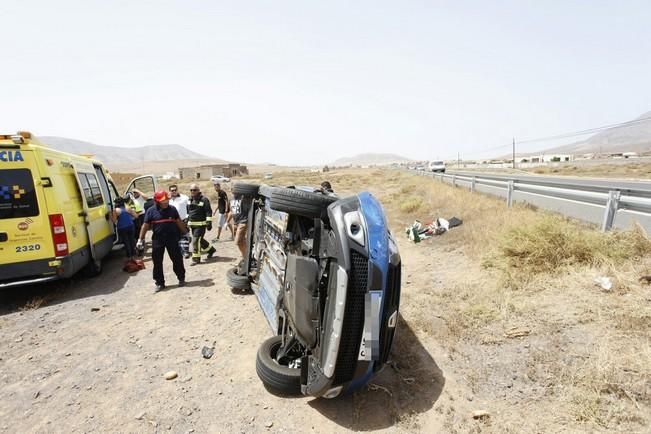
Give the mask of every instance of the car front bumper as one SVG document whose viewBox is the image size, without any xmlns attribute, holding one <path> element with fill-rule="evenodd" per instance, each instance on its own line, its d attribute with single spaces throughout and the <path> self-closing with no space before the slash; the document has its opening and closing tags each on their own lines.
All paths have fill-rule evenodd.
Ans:
<svg viewBox="0 0 651 434">
<path fill-rule="evenodd" d="M 376 198 L 366 192 L 355 197 L 343 199 L 331 205 L 328 212 L 335 236 L 328 248 L 335 261 L 331 265 L 328 296 L 322 330 L 320 352 L 306 359 L 302 369 L 302 391 L 305 395 L 332 397 L 354 390 L 366 384 L 385 364 L 389 355 L 397 324 L 400 293 L 400 257 L 396 245 L 389 232 L 383 210 Z"/>
</svg>

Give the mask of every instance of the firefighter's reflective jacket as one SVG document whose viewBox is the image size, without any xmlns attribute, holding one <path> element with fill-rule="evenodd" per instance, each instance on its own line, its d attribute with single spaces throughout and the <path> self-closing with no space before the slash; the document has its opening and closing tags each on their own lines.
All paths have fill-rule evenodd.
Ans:
<svg viewBox="0 0 651 434">
<path fill-rule="evenodd" d="M 187 208 L 188 212 L 188 226 L 194 227 L 203 226 L 212 221 L 212 211 L 209 199 L 202 195 L 197 196 L 199 197 L 190 197 Z"/>
</svg>

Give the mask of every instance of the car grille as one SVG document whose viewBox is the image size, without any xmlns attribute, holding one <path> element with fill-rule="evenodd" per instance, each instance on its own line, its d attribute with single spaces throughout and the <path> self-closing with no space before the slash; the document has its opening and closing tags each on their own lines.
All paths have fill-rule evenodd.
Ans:
<svg viewBox="0 0 651 434">
<path fill-rule="evenodd" d="M 389 264 L 388 274 L 387 278 L 386 297 L 384 304 L 380 334 L 380 363 L 385 364 L 389 356 L 393 339 L 395 328 L 391 329 L 387 326 L 390 316 L 399 309 L 400 295 L 401 269 L 401 263 L 396 266 Z"/>
<path fill-rule="evenodd" d="M 348 282 L 347 294 L 342 333 L 334 378 L 334 385 L 341 384 L 352 380 L 355 371 L 364 324 L 365 302 L 365 295 L 367 291 L 368 279 L 368 259 L 355 251 L 351 251 L 351 271 Z"/>
</svg>

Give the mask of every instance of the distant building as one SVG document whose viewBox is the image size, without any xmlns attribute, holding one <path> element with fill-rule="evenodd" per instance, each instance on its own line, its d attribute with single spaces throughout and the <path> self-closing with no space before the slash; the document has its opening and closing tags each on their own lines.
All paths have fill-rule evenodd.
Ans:
<svg viewBox="0 0 651 434">
<path fill-rule="evenodd" d="M 211 176 L 219 175 L 229 177 L 235 177 L 249 174 L 247 167 L 238 163 L 226 163 L 222 164 L 203 165 L 196 167 L 191 167 L 179 168 L 179 178 L 187 180 L 210 180 Z"/>
<path fill-rule="evenodd" d="M 530 162 L 534 163 L 551 162 L 567 162 L 574 161 L 574 155 L 570 154 L 544 154 L 540 155 L 534 155 L 527 158 Z"/>
</svg>

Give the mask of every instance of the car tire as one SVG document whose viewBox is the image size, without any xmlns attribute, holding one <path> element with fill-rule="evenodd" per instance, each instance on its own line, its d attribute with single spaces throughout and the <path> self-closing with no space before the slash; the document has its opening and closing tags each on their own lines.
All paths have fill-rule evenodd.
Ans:
<svg viewBox="0 0 651 434">
<path fill-rule="evenodd" d="M 234 268 L 229 268 L 226 274 L 226 279 L 228 284 L 231 288 L 245 290 L 250 290 L 251 288 L 250 282 L 248 276 L 244 276 L 237 274 L 237 267 L 232 267 Z"/>
<path fill-rule="evenodd" d="M 102 261 L 100 260 L 94 261 L 91 257 L 91 259 L 82 270 L 83 277 L 91 278 L 96 277 L 100 275 L 103 269 Z"/>
<path fill-rule="evenodd" d="M 339 198 L 322 194 L 287 188 L 276 188 L 272 190 L 269 207 L 274 210 L 288 213 L 310 218 L 319 218 L 325 214 L 327 207 Z"/>
<path fill-rule="evenodd" d="M 271 390 L 277 392 L 290 395 L 298 395 L 301 391 L 301 384 L 300 380 L 301 370 L 279 364 L 275 359 L 277 352 L 281 345 L 282 341 L 281 336 L 275 336 L 268 339 L 262 343 L 258 351 L 256 361 L 256 371 L 263 384 Z"/>
<path fill-rule="evenodd" d="M 259 184 L 238 183 L 234 183 L 232 187 L 232 194 L 240 194 L 250 196 L 254 196 L 258 194 L 259 188 Z"/>
</svg>

